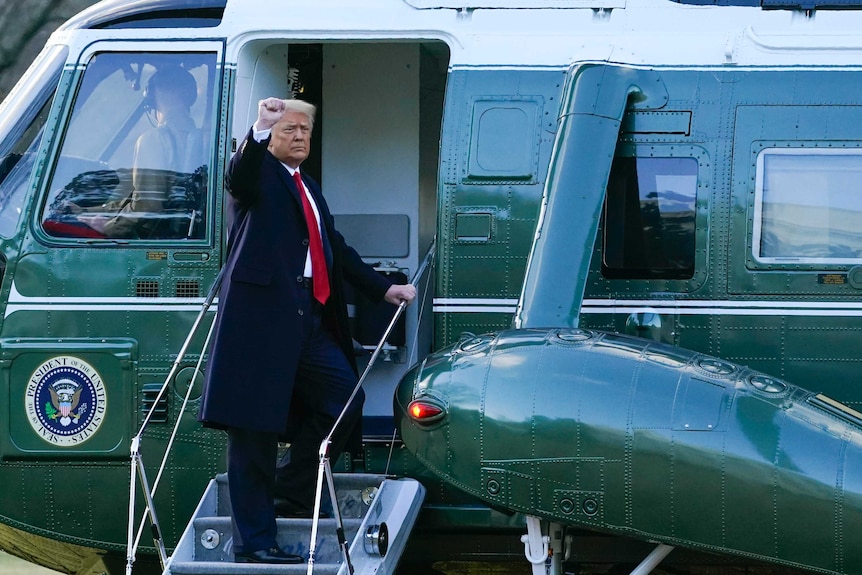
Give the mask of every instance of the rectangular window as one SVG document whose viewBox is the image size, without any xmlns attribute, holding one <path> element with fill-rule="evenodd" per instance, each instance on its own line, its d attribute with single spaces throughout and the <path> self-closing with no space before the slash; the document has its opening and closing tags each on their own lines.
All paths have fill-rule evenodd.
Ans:
<svg viewBox="0 0 862 575">
<path fill-rule="evenodd" d="M 695 261 L 695 211 L 698 163 L 695 158 L 668 157 L 616 157 L 613 163 L 609 179 L 605 209 L 602 275 L 614 279 L 689 279 L 693 276 Z"/>
<path fill-rule="evenodd" d="M 862 196 L 859 192 L 862 183 L 862 150 L 840 149 L 796 149 L 764 149 L 757 157 L 753 237 L 753 256 L 763 263 L 798 263 L 821 264 L 862 263 Z"/>
<path fill-rule="evenodd" d="M 43 229 L 51 236 L 99 239 L 178 240 L 201 239 L 205 234 L 208 171 L 211 152 L 211 124 L 214 106 L 216 70 L 216 53 L 128 52 L 101 52 L 91 57 L 84 72 L 51 181 L 42 216 Z"/>
</svg>

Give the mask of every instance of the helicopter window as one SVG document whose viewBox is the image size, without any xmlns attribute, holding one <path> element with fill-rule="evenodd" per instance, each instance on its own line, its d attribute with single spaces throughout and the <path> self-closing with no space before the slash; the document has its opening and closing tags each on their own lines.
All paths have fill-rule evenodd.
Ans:
<svg viewBox="0 0 862 575">
<path fill-rule="evenodd" d="M 11 237 L 17 231 L 22 205 L 29 189 L 28 185 L 35 161 L 35 156 L 40 144 L 44 125 L 50 106 L 48 102 L 18 143 L 21 147 L 15 147 L 0 160 L 0 236 L 7 238 Z"/>
<path fill-rule="evenodd" d="M 52 236 L 59 237 L 158 240 L 199 239 L 204 237 L 210 143 L 207 127 L 214 105 L 207 95 L 216 93 L 213 87 L 216 58 L 215 53 L 99 53 L 92 57 L 84 73 L 52 177 L 42 217 L 43 229 Z"/>
<path fill-rule="evenodd" d="M 695 210 L 698 162 L 695 158 L 616 157 L 613 163 L 608 185 L 605 207 L 604 246 L 602 272 L 605 277 L 619 279 L 687 279 L 693 277 L 695 257 Z"/>
<path fill-rule="evenodd" d="M 862 261 L 862 235 L 858 223 L 862 214 L 862 197 L 858 192 L 862 174 L 862 150 L 840 149 L 770 149 L 760 153 L 757 160 L 754 229 L 754 256 L 763 262 L 825 263 Z"/>
<path fill-rule="evenodd" d="M 67 49 L 52 49 L 41 54 L 15 88 L 16 94 L 12 94 L 4 101 L 5 113 L 0 120 L 0 213 L 0 237 L 9 238 L 16 233 L 32 170 L 35 163 L 35 156 L 41 142 L 43 129 L 49 113 L 52 98 L 67 55 Z M 10 105 L 19 109 L 9 109 Z"/>
</svg>

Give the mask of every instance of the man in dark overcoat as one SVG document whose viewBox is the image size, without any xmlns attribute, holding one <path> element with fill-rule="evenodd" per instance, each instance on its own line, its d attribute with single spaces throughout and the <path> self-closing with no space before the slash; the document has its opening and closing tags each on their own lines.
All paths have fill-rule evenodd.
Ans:
<svg viewBox="0 0 862 575">
<path fill-rule="evenodd" d="M 345 280 L 370 299 L 400 304 L 416 297 L 413 285 L 394 285 L 365 263 L 337 231 L 318 184 L 298 169 L 309 154 L 315 107 L 303 101 L 268 98 L 259 103 L 258 118 L 230 162 L 224 182 L 230 195 L 228 203 L 228 250 L 199 416 L 203 425 L 228 430 L 227 461 L 236 560 L 242 562 L 293 563 L 304 559 L 281 550 L 276 543 L 275 496 L 282 498 L 280 515 L 310 516 L 316 485 L 318 450 L 356 385 L 357 373 L 342 284 Z M 330 445 L 330 453 L 339 453 L 359 419 L 364 395 L 360 392 L 350 406 Z M 276 486 L 277 443 L 289 425 L 291 432 L 290 458 L 279 466 Z"/>
</svg>

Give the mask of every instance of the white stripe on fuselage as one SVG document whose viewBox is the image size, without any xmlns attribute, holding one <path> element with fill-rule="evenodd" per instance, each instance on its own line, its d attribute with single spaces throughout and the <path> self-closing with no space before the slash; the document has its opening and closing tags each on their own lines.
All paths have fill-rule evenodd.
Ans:
<svg viewBox="0 0 862 575">
<path fill-rule="evenodd" d="M 786 315 L 799 316 L 845 316 L 849 317 L 862 316 L 862 302 L 745 300 L 630 300 L 608 299 L 584 299 L 580 314 L 627 314 L 648 312 L 671 315 L 735 315 L 740 316 L 751 315 L 774 316 Z M 435 298 L 433 310 L 438 313 L 516 313 L 517 299 L 471 298 Z"/>
<path fill-rule="evenodd" d="M 93 297 L 25 296 L 21 294 L 13 282 L 7 305 L 4 314 L 4 319 L 16 312 L 21 311 L 130 311 L 138 312 L 149 311 L 171 312 L 182 311 L 200 311 L 206 299 L 202 297 L 190 298 L 168 297 Z M 216 311 L 215 301 L 209 310 Z"/>
<path fill-rule="evenodd" d="M 654 313 L 672 315 L 753 315 L 776 316 L 782 315 L 801 316 L 862 316 L 862 302 L 745 300 L 645 300 L 585 299 L 581 307 L 580 314 L 611 314 Z M 95 297 L 23 296 L 13 285 L 3 318 L 20 311 L 200 311 L 206 298 L 150 297 Z M 433 309 L 434 313 L 498 313 L 515 314 L 518 300 L 513 298 L 434 298 Z M 216 311 L 217 303 L 216 299 L 209 310 Z"/>
</svg>

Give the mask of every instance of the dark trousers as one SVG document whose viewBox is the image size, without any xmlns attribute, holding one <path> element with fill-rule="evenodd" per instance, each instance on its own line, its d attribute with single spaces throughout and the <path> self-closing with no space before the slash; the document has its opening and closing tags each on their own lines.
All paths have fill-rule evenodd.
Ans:
<svg viewBox="0 0 862 575">
<path fill-rule="evenodd" d="M 303 311 L 303 328 L 300 337 L 302 349 L 293 387 L 289 427 L 291 432 L 289 449 L 276 468 L 278 434 L 232 428 L 228 430 L 227 460 L 235 552 L 249 552 L 276 546 L 276 528 L 273 500 L 276 496 L 286 499 L 299 508 L 309 509 L 313 507 L 319 462 L 319 449 L 345 405 L 357 382 L 356 374 L 338 344 L 323 324 L 319 306 L 311 299 L 311 290 L 303 290 L 307 300 L 298 303 Z M 341 452 L 360 417 L 364 395 L 360 390 L 334 435 L 328 454 L 335 456 Z"/>
</svg>

